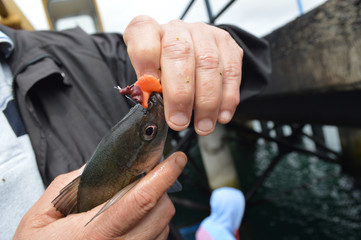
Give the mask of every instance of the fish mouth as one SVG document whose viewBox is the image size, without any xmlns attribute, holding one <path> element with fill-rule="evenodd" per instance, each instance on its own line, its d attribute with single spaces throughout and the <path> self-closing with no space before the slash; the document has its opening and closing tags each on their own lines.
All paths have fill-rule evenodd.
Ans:
<svg viewBox="0 0 361 240">
<path fill-rule="evenodd" d="M 150 99 L 151 99 L 150 102 L 152 102 L 154 104 L 159 104 L 163 107 L 164 105 L 162 95 L 159 93 L 154 93 Z"/>
</svg>

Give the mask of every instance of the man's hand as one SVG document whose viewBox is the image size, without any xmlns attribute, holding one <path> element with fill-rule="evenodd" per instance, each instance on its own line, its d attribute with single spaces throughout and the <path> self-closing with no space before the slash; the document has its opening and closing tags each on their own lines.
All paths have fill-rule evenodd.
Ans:
<svg viewBox="0 0 361 240">
<path fill-rule="evenodd" d="M 174 206 L 165 192 L 175 181 L 183 169 L 187 161 L 185 154 L 179 152 L 174 154 L 160 164 L 150 172 L 130 191 L 120 200 L 109 209 L 96 218 L 86 226 L 90 219 L 100 210 L 101 205 L 87 212 L 76 214 L 71 214 L 64 218 L 61 213 L 56 211 L 51 202 L 58 194 L 62 188 L 76 177 L 82 173 L 79 170 L 57 177 L 50 185 L 42 196 L 23 218 L 15 234 L 14 239 L 95 239 L 101 240 L 104 239 L 135 239 L 139 240 L 144 239 L 166 239 L 168 235 L 169 229 L 168 224 L 175 212 Z"/>
<path fill-rule="evenodd" d="M 146 16 L 138 16 L 131 21 L 124 33 L 124 39 L 127 46 L 129 55 L 138 77 L 144 74 L 151 74 L 161 79 L 162 83 L 166 119 L 169 126 L 176 131 L 183 130 L 189 125 L 193 108 L 194 108 L 195 131 L 201 135 L 207 135 L 212 132 L 217 121 L 223 124 L 228 123 L 231 119 L 239 102 L 243 51 L 226 31 L 203 23 L 194 23 L 188 24 L 176 19 L 165 25 L 160 25 L 151 18 Z"/>
</svg>

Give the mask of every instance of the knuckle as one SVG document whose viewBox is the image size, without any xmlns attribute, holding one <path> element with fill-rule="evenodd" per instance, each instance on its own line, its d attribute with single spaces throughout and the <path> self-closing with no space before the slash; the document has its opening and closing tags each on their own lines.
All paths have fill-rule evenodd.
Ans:
<svg viewBox="0 0 361 240">
<path fill-rule="evenodd" d="M 170 23 L 168 24 L 173 25 L 179 25 L 184 24 L 184 21 L 183 21 L 179 19 L 174 19 L 168 22 Z"/>
<path fill-rule="evenodd" d="M 178 101 L 183 102 L 190 97 L 190 92 L 188 87 L 184 86 L 179 86 L 176 90 L 173 95 L 175 99 L 178 99 Z"/>
<path fill-rule="evenodd" d="M 158 29 L 158 23 L 152 18 L 148 16 L 144 15 L 140 15 L 133 18 L 126 28 L 123 33 L 123 39 L 128 46 L 128 40 L 132 39 L 138 35 L 141 30 L 141 32 L 145 29 Z M 134 42 L 138 42 L 136 41 L 131 41 Z"/>
<path fill-rule="evenodd" d="M 226 63 L 223 70 L 223 75 L 226 82 L 234 84 L 237 86 L 240 84 L 242 71 L 242 69 L 241 71 L 242 65 L 240 61 L 235 60 L 231 62 Z"/>
<path fill-rule="evenodd" d="M 136 194 L 132 195 L 134 196 L 134 201 L 141 215 L 143 215 L 147 213 L 152 209 L 154 208 L 157 202 L 157 200 L 153 195 L 148 192 L 144 190 L 140 190 L 142 191 L 138 191 Z"/>
<path fill-rule="evenodd" d="M 212 27 L 214 26 L 211 26 L 203 22 L 195 22 L 190 24 L 197 29 L 202 28 L 207 28 Z"/>
<path fill-rule="evenodd" d="M 196 61 L 196 65 L 197 69 L 202 70 L 210 70 L 217 69 L 219 66 L 220 60 L 218 54 L 216 54 L 213 52 L 207 52 L 209 53 L 204 53 L 197 56 Z"/>
<path fill-rule="evenodd" d="M 218 32 L 217 35 L 221 41 L 225 41 L 225 42 L 229 43 L 229 41 L 233 41 L 234 43 L 234 41 L 231 35 L 230 34 L 230 33 L 223 29 L 218 28 Z"/>
<path fill-rule="evenodd" d="M 181 108 L 184 107 L 191 105 L 193 100 L 192 99 L 192 93 L 190 88 L 184 84 L 181 84 L 177 85 L 177 88 L 173 88 L 169 93 L 169 97 L 167 97 L 167 98 L 171 105 L 181 107 Z"/>
<path fill-rule="evenodd" d="M 129 45 L 127 50 L 129 55 L 133 54 L 143 58 L 150 56 L 153 56 L 154 52 L 154 48 L 150 48 L 148 45 L 142 44 L 137 44 L 135 43 L 130 46 Z"/>
<path fill-rule="evenodd" d="M 218 99 L 215 97 L 207 95 L 201 95 L 197 100 L 197 107 L 203 107 L 201 108 L 205 109 L 210 112 L 216 111 L 218 108 Z"/>
<path fill-rule="evenodd" d="M 216 110 L 218 107 L 219 99 L 219 95 L 218 91 L 215 86 L 211 81 L 207 81 L 209 82 L 204 83 L 202 88 L 202 92 L 199 92 L 197 98 L 197 105 L 201 105 L 203 107 L 207 107 L 208 110 Z"/>
<path fill-rule="evenodd" d="M 243 49 L 239 46 L 230 33 L 225 30 L 221 29 L 218 29 L 221 31 L 217 34 L 217 38 L 219 42 L 220 43 L 225 44 L 225 45 L 233 47 L 235 49 L 234 52 L 239 52 L 240 59 L 242 59 L 244 55 Z"/>
<path fill-rule="evenodd" d="M 139 15 L 135 17 L 131 20 L 131 21 L 128 26 L 135 26 L 147 24 L 153 24 L 155 20 L 152 18 L 148 16 L 144 15 Z"/>
<path fill-rule="evenodd" d="M 173 39 L 168 39 L 164 40 L 162 47 L 167 56 L 173 58 L 181 58 L 190 57 L 193 53 L 193 48 L 190 42 L 186 41 L 187 40 L 182 40 L 175 38 Z"/>
</svg>

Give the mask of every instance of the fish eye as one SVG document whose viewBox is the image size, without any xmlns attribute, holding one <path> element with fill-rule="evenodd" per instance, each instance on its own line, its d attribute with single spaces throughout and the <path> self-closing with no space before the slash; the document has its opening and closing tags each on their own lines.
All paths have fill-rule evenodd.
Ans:
<svg viewBox="0 0 361 240">
<path fill-rule="evenodd" d="M 142 136 L 143 140 L 148 141 L 152 140 L 156 135 L 157 131 L 157 126 L 153 123 L 152 122 L 145 124 L 145 125 L 141 133 L 141 138 Z"/>
</svg>

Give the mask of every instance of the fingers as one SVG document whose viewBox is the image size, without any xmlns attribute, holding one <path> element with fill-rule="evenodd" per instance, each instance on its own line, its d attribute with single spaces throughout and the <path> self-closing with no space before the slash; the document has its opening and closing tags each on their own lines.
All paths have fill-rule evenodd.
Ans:
<svg viewBox="0 0 361 240">
<path fill-rule="evenodd" d="M 240 88 L 242 73 L 242 67 L 243 51 L 233 39 L 228 32 L 221 30 L 221 32 L 217 34 L 217 44 L 219 49 L 223 49 L 220 52 L 220 57 L 222 61 L 223 69 L 222 74 L 223 78 L 222 85 L 222 97 L 221 104 L 218 115 L 218 121 L 223 124 L 227 123 L 231 120 L 238 105 L 240 101 Z"/>
<path fill-rule="evenodd" d="M 164 240 L 168 239 L 169 234 L 170 230 L 169 226 L 168 224 L 164 230 L 163 230 L 161 234 L 159 234 L 155 240 Z"/>
<path fill-rule="evenodd" d="M 136 72 L 138 77 L 144 74 L 150 74 L 158 78 L 160 77 L 160 72 L 159 70 L 160 66 L 161 32 L 159 24 L 151 18 L 147 16 L 138 16 L 133 19 L 124 32 L 123 37 L 126 44 L 129 57 Z"/>
<path fill-rule="evenodd" d="M 178 131 L 183 130 L 189 125 L 193 107 L 195 79 L 195 65 L 193 44 L 192 37 L 190 33 L 182 21 L 176 20 L 162 26 L 162 47 L 161 64 L 162 68 L 161 75 L 163 91 L 165 112 L 166 121 L 171 128 Z"/>
<path fill-rule="evenodd" d="M 169 223 L 175 212 L 175 209 L 171 201 L 165 192 L 157 204 L 142 221 L 135 226 L 130 232 L 126 234 L 125 239 L 165 239 L 163 236 L 169 232 L 168 222 Z"/>
<path fill-rule="evenodd" d="M 189 124 L 193 107 L 194 106 L 195 131 L 200 135 L 208 135 L 213 131 L 217 121 L 221 123 L 228 123 L 231 119 L 239 102 L 239 94 L 241 79 L 242 58 L 243 54 L 242 50 L 227 32 L 218 28 L 201 23 L 186 24 L 181 21 L 173 21 L 168 24 L 162 26 L 162 53 L 161 57 L 162 73 L 162 80 L 166 119 L 169 126 L 175 130 L 184 130 Z"/>
<path fill-rule="evenodd" d="M 195 130 L 200 135 L 205 135 L 209 134 L 213 131 L 217 121 L 223 124 L 228 123 L 232 118 L 239 103 L 243 51 L 234 40 L 229 33 L 218 28 L 201 23 L 193 24 L 192 36 L 195 43 L 202 43 L 207 42 L 207 44 L 195 44 L 196 73 L 195 118 Z M 214 38 L 214 41 L 209 40 Z"/>
<path fill-rule="evenodd" d="M 218 112 L 222 98 L 222 64 L 220 56 L 220 51 L 215 41 L 208 41 L 213 38 L 212 34 L 213 28 L 201 23 L 197 23 L 196 28 L 202 30 L 192 31 L 193 41 L 197 43 L 207 42 L 207 44 L 198 44 L 195 49 L 196 69 L 196 83 L 195 88 L 196 88 L 194 113 L 195 121 L 195 130 L 200 135 L 206 135 L 212 132 L 215 126 L 217 120 Z M 201 25 L 198 28 L 197 25 Z"/>
<path fill-rule="evenodd" d="M 145 16 L 140 16 L 133 19 L 124 33 L 124 39 L 127 45 L 129 55 L 138 77 L 146 73 L 161 78 L 163 91 L 165 114 L 166 121 L 173 130 L 179 131 L 187 128 L 190 122 L 192 112 L 194 108 L 195 131 L 200 135 L 207 135 L 212 132 L 217 121 L 223 124 L 228 123 L 232 118 L 239 102 L 243 51 L 227 32 L 218 28 L 202 23 L 187 24 L 178 20 L 159 26 L 152 18 Z M 161 65 L 161 71 L 158 70 Z"/>
<path fill-rule="evenodd" d="M 148 214 L 152 215 L 151 219 L 157 219 L 157 224 L 154 224 L 154 220 L 150 223 L 154 231 L 159 233 L 165 228 L 165 224 L 171 217 L 174 213 L 174 208 L 172 211 L 172 205 L 167 198 L 162 197 L 166 191 L 175 181 L 183 169 L 187 161 L 184 153 L 179 152 L 172 155 L 167 159 L 161 163 L 144 177 L 139 183 L 118 202 L 87 226 L 87 234 L 94 236 L 98 234 L 102 234 L 101 237 L 110 238 L 115 238 L 123 235 L 127 233 L 133 228 L 137 226 Z M 95 208 L 87 213 L 87 218 L 91 218 L 99 209 Z M 150 214 L 153 209 L 156 209 L 154 215 Z M 167 211 L 171 214 L 167 216 L 164 212 Z M 164 217 L 163 222 L 160 219 Z M 157 205 L 161 203 L 162 206 Z"/>
</svg>

